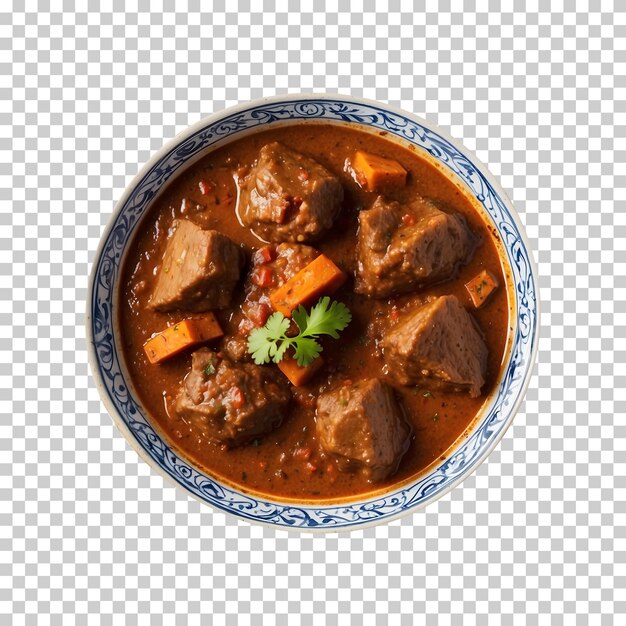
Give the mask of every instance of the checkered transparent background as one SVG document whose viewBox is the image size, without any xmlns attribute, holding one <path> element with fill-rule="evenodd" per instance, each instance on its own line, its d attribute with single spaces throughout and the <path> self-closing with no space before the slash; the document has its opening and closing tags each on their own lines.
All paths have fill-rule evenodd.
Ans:
<svg viewBox="0 0 626 626">
<path fill-rule="evenodd" d="M 0 328 L 0 529 L 0 623 L 35 624 L 150 623 L 221 623 L 238 616 L 240 623 L 612 624 L 626 623 L 626 444 L 625 407 L 626 220 L 625 216 L 626 10 L 625 2 L 515 2 L 515 11 L 501 12 L 497 2 L 431 2 L 352 2 L 350 11 L 338 12 L 337 2 L 279 3 L 230 0 L 212 3 L 164 1 L 138 12 L 137 2 L 87 3 L 49 1 L 0 4 Z M 462 485 L 425 511 L 381 527 L 339 535 L 288 534 L 243 523 L 201 505 L 163 481 L 138 460 L 105 413 L 88 370 L 83 325 L 88 272 L 102 229 L 125 185 L 162 142 L 208 113 L 258 96 L 298 91 L 337 91 L 391 102 L 441 125 L 477 153 L 508 190 L 523 220 L 539 265 L 542 335 L 536 372 L 515 423 L 486 463 Z"/>
</svg>

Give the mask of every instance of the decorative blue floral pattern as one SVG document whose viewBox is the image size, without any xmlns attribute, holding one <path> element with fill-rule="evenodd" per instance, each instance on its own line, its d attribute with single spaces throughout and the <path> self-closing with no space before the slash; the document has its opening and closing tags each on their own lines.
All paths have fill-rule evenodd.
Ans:
<svg viewBox="0 0 626 626">
<path fill-rule="evenodd" d="M 434 500 L 460 479 L 467 476 L 488 453 L 512 419 L 516 403 L 523 393 L 532 365 L 532 357 L 537 339 L 537 302 L 531 261 L 519 229 L 507 205 L 472 159 L 440 134 L 411 118 L 372 103 L 363 103 L 339 96 L 330 99 L 302 96 L 298 99 L 268 102 L 220 117 L 176 144 L 142 177 L 117 213 L 94 265 L 89 326 L 88 330 L 95 355 L 95 371 L 125 426 L 145 453 L 167 474 L 192 494 L 220 509 L 244 518 L 285 527 L 346 528 L 394 517 Z M 440 466 L 404 488 L 366 502 L 342 505 L 298 506 L 262 500 L 225 487 L 188 464 L 157 434 L 131 394 L 124 378 L 115 341 L 114 303 L 121 258 L 134 229 L 158 192 L 177 171 L 210 149 L 244 132 L 260 127 L 300 120 L 318 120 L 354 124 L 387 131 L 425 150 L 461 178 L 483 206 L 495 225 L 507 252 L 515 286 L 517 318 L 510 361 L 490 409 L 467 440 Z"/>
</svg>

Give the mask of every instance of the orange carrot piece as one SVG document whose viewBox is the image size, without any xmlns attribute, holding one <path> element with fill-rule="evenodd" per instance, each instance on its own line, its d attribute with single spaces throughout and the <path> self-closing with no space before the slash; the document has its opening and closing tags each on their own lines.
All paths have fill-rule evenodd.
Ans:
<svg viewBox="0 0 626 626">
<path fill-rule="evenodd" d="M 479 308 L 487 299 L 490 295 L 498 286 L 497 279 L 487 270 L 485 269 L 465 284 L 465 286 L 471 298 L 475 308 Z"/>
<path fill-rule="evenodd" d="M 149 361 L 153 364 L 158 363 L 190 347 L 222 336 L 223 332 L 215 316 L 211 313 L 207 313 L 204 317 L 183 320 L 169 327 L 150 338 L 143 346 Z"/>
<path fill-rule="evenodd" d="M 339 268 L 325 255 L 321 254 L 284 284 L 273 291 L 270 295 L 270 300 L 275 310 L 279 311 L 288 317 L 301 304 L 307 303 L 322 295 L 331 293 L 343 284 L 347 278 L 343 271 Z"/>
<path fill-rule="evenodd" d="M 285 356 L 277 365 L 282 372 L 294 386 L 301 386 L 307 383 L 311 378 L 323 365 L 323 360 L 321 356 L 319 356 L 311 363 L 306 367 L 299 366 L 294 358 L 290 356 Z"/>
<path fill-rule="evenodd" d="M 375 191 L 392 187 L 403 187 L 406 183 L 407 172 L 399 162 L 377 155 L 361 151 L 356 151 L 352 158 L 351 165 L 355 179 L 360 186 L 367 191 Z"/>
<path fill-rule="evenodd" d="M 191 320 L 194 324 L 198 332 L 199 340 L 200 342 L 204 342 L 219 338 L 224 334 L 222 329 L 218 321 L 213 313 L 205 313 L 202 317 L 194 318 Z"/>
</svg>

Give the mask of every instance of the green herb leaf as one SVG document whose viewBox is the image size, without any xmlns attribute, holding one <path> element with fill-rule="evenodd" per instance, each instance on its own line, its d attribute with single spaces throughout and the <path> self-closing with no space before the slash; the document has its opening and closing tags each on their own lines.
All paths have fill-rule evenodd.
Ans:
<svg viewBox="0 0 626 626">
<path fill-rule="evenodd" d="M 298 339 L 295 345 L 295 350 L 294 357 L 300 367 L 305 367 L 314 361 L 318 357 L 322 350 L 322 346 L 313 338 L 307 337 L 303 337 Z"/>
<path fill-rule="evenodd" d="M 306 367 L 318 357 L 322 350 L 322 346 L 318 343 L 317 338 L 322 335 L 329 335 L 337 340 L 340 331 L 344 330 L 352 318 L 350 311 L 343 303 L 332 301 L 327 296 L 320 299 L 311 309 L 309 314 L 302 305 L 291 314 L 299 330 L 299 334 L 290 338 L 286 334 L 290 326 L 290 320 L 279 312 L 273 313 L 268 319 L 264 327 L 255 329 L 250 334 L 248 338 L 248 351 L 252 356 L 255 363 L 260 364 L 272 362 L 279 363 L 283 358 L 288 348 L 294 348 L 294 356 L 299 366 Z"/>
<path fill-rule="evenodd" d="M 284 336 L 285 333 L 288 329 L 290 324 L 289 319 L 285 318 L 283 314 L 279 312 L 274 312 L 268 319 L 264 327 L 268 337 L 274 340 L 278 339 Z"/>
<path fill-rule="evenodd" d="M 254 362 L 258 365 L 270 362 L 270 352 L 275 346 L 274 342 L 269 341 L 267 335 L 263 332 L 265 328 L 255 328 L 250 334 L 248 338 L 248 352 L 252 355 Z"/>
<path fill-rule="evenodd" d="M 330 298 L 327 296 L 320 299 L 317 304 L 313 306 L 308 317 L 302 305 L 293 314 L 294 319 L 302 332 L 309 336 L 315 335 L 326 334 L 336 339 L 339 337 L 338 332 L 346 328 L 352 318 L 350 311 L 343 303 L 335 301 L 331 303 Z"/>
<path fill-rule="evenodd" d="M 276 349 L 274 354 L 272 356 L 275 363 L 280 362 L 283 358 L 286 351 L 290 344 L 286 341 L 283 341 Z"/>
<path fill-rule="evenodd" d="M 209 362 L 206 366 L 204 371 L 207 376 L 209 376 L 215 373 L 216 370 L 215 367 L 212 362 Z"/>
</svg>

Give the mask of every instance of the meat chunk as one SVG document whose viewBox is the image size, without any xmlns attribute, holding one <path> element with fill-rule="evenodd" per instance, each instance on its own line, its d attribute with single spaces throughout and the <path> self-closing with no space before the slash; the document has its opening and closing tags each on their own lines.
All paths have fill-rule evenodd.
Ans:
<svg viewBox="0 0 626 626">
<path fill-rule="evenodd" d="M 471 397 L 478 397 L 485 380 L 488 350 L 475 322 L 471 316 L 453 295 L 445 295 L 438 298 L 405 315 L 381 342 L 389 375 L 402 385 L 424 383 L 437 388 L 468 391 Z"/>
<path fill-rule="evenodd" d="M 246 298 L 233 317 L 233 324 L 238 330 L 225 337 L 222 343 L 222 349 L 235 361 L 251 360 L 247 350 L 247 335 L 256 327 L 263 326 L 273 310 L 269 295 L 271 291 L 282 285 L 318 256 L 319 252 L 310 246 L 290 243 L 283 243 L 276 246 L 265 246 L 252 255 L 252 263 L 244 284 Z"/>
<path fill-rule="evenodd" d="M 225 308 L 230 304 L 232 292 L 238 280 L 243 263 L 243 255 L 239 247 L 227 237 L 214 230 L 204 230 L 196 224 L 188 220 L 175 220 L 158 272 L 155 285 L 149 305 L 152 309 L 164 312 L 176 310 L 199 311 Z"/>
<path fill-rule="evenodd" d="M 402 206 L 397 202 L 388 202 L 379 196 L 370 209 L 361 211 L 359 215 L 359 229 L 357 245 L 357 269 L 355 292 L 374 297 L 385 297 L 395 294 L 405 293 L 415 288 L 441 281 L 451 277 L 459 263 L 467 261 L 474 247 L 475 242 L 462 215 L 445 213 L 426 200 L 417 197 L 410 205 Z"/>
<path fill-rule="evenodd" d="M 246 290 L 249 296 L 254 291 L 261 291 L 265 294 L 281 286 L 320 255 L 319 251 L 312 247 L 305 245 L 290 243 L 282 243 L 276 246 L 266 246 L 267 256 L 253 254 L 253 263 L 246 280 Z M 268 271 L 267 280 L 258 281 L 260 268 Z"/>
<path fill-rule="evenodd" d="M 247 338 L 237 334 L 224 337 L 221 345 L 220 350 L 225 353 L 230 360 L 236 362 L 251 361 L 251 357 L 248 353 Z"/>
<path fill-rule="evenodd" d="M 360 471 L 372 482 L 382 481 L 395 473 L 403 456 L 408 448 L 410 441 L 411 429 L 402 414 L 391 387 L 376 378 L 362 380 L 352 385 L 345 385 L 321 395 L 317 401 L 316 430 L 318 439 L 325 452 L 337 461 L 338 468 L 342 471 Z"/>
<path fill-rule="evenodd" d="M 301 242 L 311 240 L 330 228 L 340 209 L 343 198 L 343 188 L 338 178 L 316 161 L 298 153 L 274 141 L 263 147 L 252 170 L 242 182 L 240 202 L 240 215 L 242 222 L 261 238 L 275 242 Z"/>
<path fill-rule="evenodd" d="M 278 427 L 283 420 L 291 395 L 287 384 L 280 374 L 271 368 L 247 363 L 236 364 L 225 358 L 219 358 L 216 353 L 207 348 L 201 348 L 192 354 L 192 366 L 173 405 L 173 413 L 180 419 L 184 419 L 192 423 L 209 439 L 232 446 L 241 445 Z"/>
</svg>

